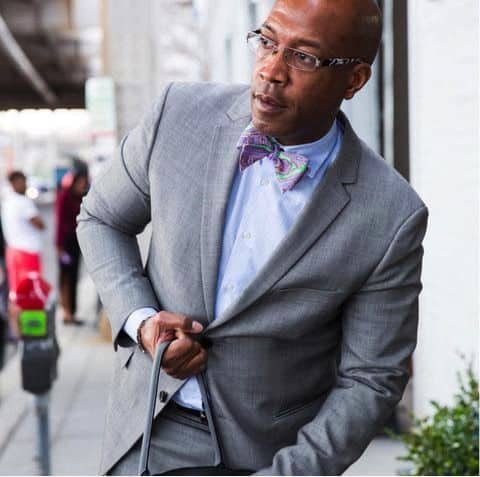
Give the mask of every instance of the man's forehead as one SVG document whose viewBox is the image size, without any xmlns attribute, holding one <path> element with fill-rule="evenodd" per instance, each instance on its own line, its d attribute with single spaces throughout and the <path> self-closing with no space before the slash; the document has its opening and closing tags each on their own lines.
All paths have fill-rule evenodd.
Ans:
<svg viewBox="0 0 480 477">
<path fill-rule="evenodd" d="M 353 7 L 355 0 L 278 0 L 272 5 L 271 13 L 278 15 L 287 15 L 294 20 L 303 23 L 314 23 L 320 21 L 330 20 L 333 18 L 342 19 L 347 19 L 351 17 L 353 13 L 357 9 Z"/>
<path fill-rule="evenodd" d="M 312 43 L 312 46 L 333 47 L 339 46 L 339 43 L 344 43 L 349 35 L 349 23 L 348 15 L 342 18 L 341 11 L 335 3 L 327 0 L 278 0 L 273 6 L 271 11 L 264 23 L 264 26 L 273 32 L 283 36 L 293 41 L 300 40 L 307 40 L 303 43 Z"/>
</svg>

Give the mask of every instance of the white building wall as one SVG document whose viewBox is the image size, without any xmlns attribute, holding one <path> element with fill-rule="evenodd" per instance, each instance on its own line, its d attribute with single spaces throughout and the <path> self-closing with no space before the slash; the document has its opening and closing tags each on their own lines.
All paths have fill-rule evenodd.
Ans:
<svg viewBox="0 0 480 477">
<path fill-rule="evenodd" d="M 425 242 L 424 270 L 423 274 L 424 290 L 421 296 L 419 342 L 414 359 L 414 411 L 422 415 L 432 411 L 428 400 L 435 399 L 443 403 L 450 403 L 457 387 L 456 372 L 466 369 L 460 353 L 477 363 L 478 355 L 478 299 L 479 295 L 478 262 L 479 227 L 478 216 L 479 167 L 478 124 L 478 0 L 445 0 L 441 2 L 409 1 L 410 121 L 411 147 L 411 182 L 430 208 L 430 220 Z"/>
<path fill-rule="evenodd" d="M 207 67 L 207 77 L 210 81 L 233 83 L 249 83 L 252 71 L 253 57 L 246 44 L 246 35 L 248 31 L 258 28 L 273 4 L 273 0 L 230 0 L 226 2 L 220 2 L 213 0 L 196 0 L 201 16 L 202 29 L 207 51 L 206 59 Z"/>
<path fill-rule="evenodd" d="M 106 38 L 108 47 L 107 52 L 107 61 L 108 69 L 105 73 L 112 77 L 115 82 L 116 92 L 116 107 L 118 130 L 118 137 L 122 137 L 128 131 L 134 127 L 147 109 L 152 96 L 153 71 L 152 56 L 153 51 L 149 26 L 152 8 L 150 0 L 142 2 L 142 8 L 138 8 L 131 0 L 107 0 L 107 21 Z"/>
<path fill-rule="evenodd" d="M 106 30 L 108 75 L 112 76 L 116 85 L 116 92 L 119 138 L 133 128 L 150 107 L 154 99 L 159 96 L 166 83 L 172 81 L 184 81 L 199 80 L 203 78 L 202 65 L 204 50 L 199 34 L 199 23 L 192 1 L 186 0 L 142 0 L 141 5 L 132 0 L 106 0 L 107 14 Z"/>
<path fill-rule="evenodd" d="M 101 5 L 100 0 L 75 0 L 72 5 L 73 13 L 74 25 L 76 29 L 81 30 L 89 28 L 96 28 L 100 26 Z"/>
</svg>

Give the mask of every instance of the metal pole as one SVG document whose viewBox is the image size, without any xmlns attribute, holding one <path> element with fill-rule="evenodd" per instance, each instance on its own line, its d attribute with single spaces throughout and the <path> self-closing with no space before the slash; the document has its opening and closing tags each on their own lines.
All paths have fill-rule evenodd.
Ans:
<svg viewBox="0 0 480 477">
<path fill-rule="evenodd" d="M 50 475 L 50 459 L 49 424 L 49 393 L 47 393 L 34 396 L 38 427 L 38 451 L 41 475 Z"/>
</svg>

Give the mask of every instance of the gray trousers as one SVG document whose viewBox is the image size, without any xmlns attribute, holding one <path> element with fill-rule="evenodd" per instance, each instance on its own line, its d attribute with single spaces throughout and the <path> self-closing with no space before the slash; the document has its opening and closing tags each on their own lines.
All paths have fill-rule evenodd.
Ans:
<svg viewBox="0 0 480 477">
<path fill-rule="evenodd" d="M 203 424 L 183 413 L 176 411 L 169 406 L 155 419 L 152 429 L 152 435 L 149 460 L 149 469 L 152 475 L 183 467 L 204 466 L 213 466 L 215 459 L 215 453 L 210 432 L 207 425 Z M 141 438 L 114 466 L 107 475 L 137 475 L 140 456 Z"/>
</svg>

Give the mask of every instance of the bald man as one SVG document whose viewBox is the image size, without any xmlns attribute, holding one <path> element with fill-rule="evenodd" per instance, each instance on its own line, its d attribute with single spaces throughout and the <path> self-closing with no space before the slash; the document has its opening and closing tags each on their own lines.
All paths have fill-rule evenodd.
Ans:
<svg viewBox="0 0 480 477">
<path fill-rule="evenodd" d="M 251 87 L 207 84 L 171 84 L 145 120 L 122 141 L 119 157 L 111 162 L 94 183 L 83 205 L 78 231 L 82 251 L 112 323 L 116 361 L 106 427 L 101 471 L 116 474 L 136 474 L 145 416 L 147 388 L 153 356 L 159 343 L 170 343 L 163 357 L 149 465 L 152 474 L 188 467 L 188 475 L 204 475 L 204 466 L 215 466 L 219 474 L 242 469 L 258 475 L 329 475 L 342 473 L 359 456 L 382 426 L 400 399 L 408 378 L 408 362 L 416 344 L 417 312 L 423 241 L 428 209 L 407 182 L 357 137 L 340 107 L 343 100 L 351 99 L 368 81 L 381 36 L 381 15 L 375 3 L 367 0 L 278 0 L 260 28 L 247 34 L 247 43 L 256 58 Z M 135 238 L 150 221 L 153 229 L 147 264 L 142 266 Z"/>
</svg>

